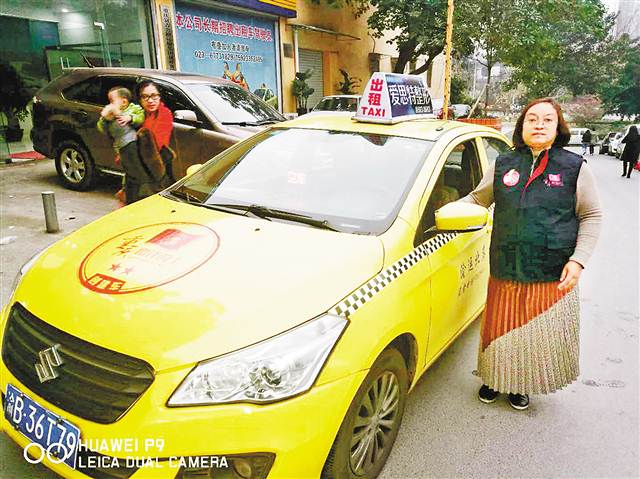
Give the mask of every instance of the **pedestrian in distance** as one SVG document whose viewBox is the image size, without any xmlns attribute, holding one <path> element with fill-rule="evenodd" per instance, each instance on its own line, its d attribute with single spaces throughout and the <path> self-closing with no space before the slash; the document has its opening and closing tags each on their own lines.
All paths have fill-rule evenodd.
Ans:
<svg viewBox="0 0 640 479">
<path fill-rule="evenodd" d="M 174 149 L 170 146 L 173 132 L 173 114 L 165 105 L 162 100 L 159 88 L 153 81 L 144 81 L 137 86 L 137 93 L 145 113 L 145 119 L 138 133 L 139 149 L 143 163 L 150 173 L 152 178 L 145 193 L 148 195 L 157 193 L 175 181 L 177 172 L 177 156 Z"/>
<path fill-rule="evenodd" d="M 628 130 L 627 133 L 621 142 L 625 144 L 621 157 L 623 164 L 623 171 L 622 176 L 628 178 L 629 178 L 633 169 L 639 161 L 640 153 L 640 134 L 636 125 L 631 125 Z"/>
<path fill-rule="evenodd" d="M 583 151 L 583 155 L 587 155 L 587 149 L 590 145 L 591 144 L 592 136 L 591 132 L 588 128 L 583 134 L 581 139 L 582 143 Z M 592 154 L 592 149 L 591 152 Z"/>
<path fill-rule="evenodd" d="M 109 90 L 108 95 L 109 103 L 102 109 L 100 118 L 97 123 L 97 129 L 102 133 L 106 133 L 111 137 L 116 156 L 116 162 L 120 163 L 125 173 L 122 190 L 115 195 L 124 203 L 136 202 L 138 187 L 145 176 L 138 153 L 136 129 L 144 120 L 144 111 L 140 106 L 132 102 L 132 94 L 129 89 L 118 86 Z"/>
<path fill-rule="evenodd" d="M 553 393 L 574 381 L 579 376 L 579 308 L 578 281 L 598 238 L 602 215 L 594 177 L 584 158 L 563 148 L 569 143 L 570 133 L 559 105 L 550 97 L 529 102 L 517 120 L 513 136 L 514 149 L 499 155 L 475 190 L 461 200 L 488 207 L 495 202 L 495 206 L 490 251 L 490 273 L 486 307 L 482 318 L 478 359 L 478 371 L 483 383 L 478 394 L 483 403 L 493 403 L 501 393 L 506 393 L 512 408 L 523 410 L 529 406 L 529 395 Z"/>
</svg>

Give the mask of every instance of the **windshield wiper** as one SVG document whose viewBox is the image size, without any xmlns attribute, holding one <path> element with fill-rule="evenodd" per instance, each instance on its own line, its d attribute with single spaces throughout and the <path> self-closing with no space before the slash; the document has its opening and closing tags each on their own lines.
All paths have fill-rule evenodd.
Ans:
<svg viewBox="0 0 640 479">
<path fill-rule="evenodd" d="M 169 190 L 165 193 L 162 193 L 163 197 L 169 195 L 179 199 L 185 200 L 189 204 L 200 205 L 201 201 L 193 195 L 186 190 L 183 185 L 175 189 Z"/>
<path fill-rule="evenodd" d="M 222 122 L 222 125 L 227 125 L 240 126 L 244 127 L 245 126 L 258 126 L 260 125 L 256 122 L 253 122 L 241 121 L 239 122 Z"/>
<path fill-rule="evenodd" d="M 260 126 L 268 124 L 277 123 L 283 121 L 276 118 L 270 118 L 268 119 L 259 120 L 253 121 L 227 122 L 222 122 L 223 125 L 246 126 Z"/>
<path fill-rule="evenodd" d="M 271 221 L 271 218 L 282 219 L 289 221 L 305 224 L 318 228 L 338 232 L 339 230 L 334 227 L 326 220 L 317 219 L 310 216 L 282 210 L 271 209 L 264 206 L 253 204 L 249 205 L 235 204 L 205 204 L 206 207 L 210 206 L 218 208 L 227 208 L 245 211 L 252 214 L 257 217 Z"/>
<path fill-rule="evenodd" d="M 283 121 L 277 118 L 270 118 L 268 119 L 261 120 L 256 122 L 257 125 L 262 125 L 278 123 Z"/>
<path fill-rule="evenodd" d="M 201 206 L 211 209 L 225 212 L 233 214 L 239 214 L 245 216 L 247 212 L 253 214 L 253 216 L 270 221 L 272 220 L 270 218 L 266 218 L 262 215 L 255 212 L 248 207 L 250 206 L 239 204 L 229 204 L 207 203 L 202 203 Z"/>
</svg>

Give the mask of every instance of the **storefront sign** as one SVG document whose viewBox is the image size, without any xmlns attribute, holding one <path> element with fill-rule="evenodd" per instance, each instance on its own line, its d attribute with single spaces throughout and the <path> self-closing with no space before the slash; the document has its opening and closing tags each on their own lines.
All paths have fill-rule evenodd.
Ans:
<svg viewBox="0 0 640 479">
<path fill-rule="evenodd" d="M 210 76 L 220 77 L 231 80 L 247 90 L 253 92 L 276 108 L 278 107 L 277 91 L 276 38 L 274 22 L 261 18 L 207 8 L 176 2 L 175 24 L 177 31 L 178 53 L 182 71 L 201 73 Z"/>
<path fill-rule="evenodd" d="M 380 123 L 393 123 L 418 116 L 433 118 L 431 98 L 428 92 L 423 78 L 415 75 L 406 75 L 377 72 L 371 76 L 358 107 L 356 120 Z"/>
<path fill-rule="evenodd" d="M 164 5 L 160 6 L 164 38 L 164 45 L 166 53 L 167 68 L 171 70 L 175 70 L 177 69 L 174 46 L 173 28 L 171 18 L 171 11 L 169 7 Z"/>
</svg>

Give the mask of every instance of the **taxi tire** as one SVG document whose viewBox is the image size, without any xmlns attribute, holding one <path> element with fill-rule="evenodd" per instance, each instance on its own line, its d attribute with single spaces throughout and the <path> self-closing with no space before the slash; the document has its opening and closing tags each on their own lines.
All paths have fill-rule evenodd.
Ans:
<svg viewBox="0 0 640 479">
<path fill-rule="evenodd" d="M 55 165 L 58 176 L 65 187 L 72 190 L 81 191 L 87 191 L 92 187 L 96 179 L 96 174 L 93 160 L 84 145 L 72 139 L 68 139 L 61 142 L 57 147 L 55 151 Z M 70 160 L 72 157 L 82 169 L 81 178 L 75 181 L 71 181 L 65 174 L 65 170 L 70 171 L 62 165 L 65 160 Z"/>
<path fill-rule="evenodd" d="M 369 371 L 358 390 L 351 403 L 332 446 L 322 471 L 321 479 L 372 479 L 378 476 L 385 464 L 397 436 L 401 424 L 405 406 L 409 383 L 409 378 L 405 361 L 401 353 L 397 350 L 391 348 L 382 352 Z M 390 378 L 392 375 L 395 379 L 399 390 L 397 407 L 395 413 L 392 427 L 386 436 L 386 442 L 382 453 L 367 472 L 360 471 L 356 474 L 351 464 L 351 444 L 356 421 L 363 407 L 363 400 L 366 394 L 370 393 L 373 384 L 383 378 Z"/>
</svg>

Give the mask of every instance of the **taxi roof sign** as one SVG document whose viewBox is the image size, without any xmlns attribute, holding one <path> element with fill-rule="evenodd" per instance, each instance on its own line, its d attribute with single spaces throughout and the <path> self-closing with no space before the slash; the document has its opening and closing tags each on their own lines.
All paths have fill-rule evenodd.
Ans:
<svg viewBox="0 0 640 479">
<path fill-rule="evenodd" d="M 379 72 L 375 72 L 370 79 L 366 87 L 354 118 L 359 121 L 376 123 L 391 124 L 406 120 L 420 118 L 434 118 L 431 98 L 426 87 L 423 77 L 415 75 L 409 75 Z"/>
</svg>

